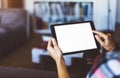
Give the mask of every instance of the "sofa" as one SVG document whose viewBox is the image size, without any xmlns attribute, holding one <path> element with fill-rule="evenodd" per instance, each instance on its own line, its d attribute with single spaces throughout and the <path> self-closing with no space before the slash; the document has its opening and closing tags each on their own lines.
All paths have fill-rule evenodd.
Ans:
<svg viewBox="0 0 120 78">
<path fill-rule="evenodd" d="M 25 10 L 21 9 L 0 9 L 0 55 L 4 53 L 9 51 L 17 46 L 21 45 L 23 43 L 29 39 L 29 16 L 27 12 Z"/>
<path fill-rule="evenodd" d="M 22 68 L 8 67 L 0 67 L 0 78 L 58 78 L 57 73 L 58 72 L 48 71 L 40 70 L 30 69 Z M 82 78 L 78 76 L 80 75 L 78 74 L 70 74 L 70 78 Z"/>
</svg>

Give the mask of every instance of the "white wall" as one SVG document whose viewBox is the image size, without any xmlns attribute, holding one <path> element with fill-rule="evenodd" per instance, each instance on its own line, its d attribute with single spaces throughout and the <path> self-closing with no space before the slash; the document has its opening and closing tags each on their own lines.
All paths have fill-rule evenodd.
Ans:
<svg viewBox="0 0 120 78">
<path fill-rule="evenodd" d="M 33 13 L 33 9 L 34 7 L 33 2 L 36 0 L 24 0 L 24 6 L 27 11 L 32 14 Z"/>
<path fill-rule="evenodd" d="M 98 0 L 94 0 L 94 12 L 93 16 L 95 25 L 97 30 L 104 31 L 105 30 L 109 30 L 114 31 L 115 27 L 116 13 L 116 6 L 117 0 L 103 0 L 104 1 Z M 110 7 L 110 10 L 112 11 L 108 12 L 108 3 L 109 3 Z M 107 1 L 111 1 L 109 2 Z"/>
<path fill-rule="evenodd" d="M 110 10 L 109 23 L 109 30 L 110 30 L 114 31 L 115 29 L 116 18 L 116 14 L 117 2 L 119 0 L 109 0 L 110 2 Z"/>
<path fill-rule="evenodd" d="M 120 23 L 120 0 L 117 0 L 117 8 L 116 13 L 117 11 L 116 16 L 116 22 Z"/>
<path fill-rule="evenodd" d="M 104 30 L 108 29 L 107 22 L 108 9 L 107 4 L 107 0 L 102 1 L 100 0 L 94 0 L 94 12 L 93 16 L 96 29 L 99 30 Z"/>
</svg>

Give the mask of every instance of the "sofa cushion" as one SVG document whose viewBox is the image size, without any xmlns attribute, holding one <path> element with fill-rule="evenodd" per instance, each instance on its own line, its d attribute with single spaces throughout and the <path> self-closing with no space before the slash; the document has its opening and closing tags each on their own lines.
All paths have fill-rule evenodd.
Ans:
<svg viewBox="0 0 120 78">
<path fill-rule="evenodd" d="M 4 25 L 0 25 L 0 28 L 4 29 L 9 32 L 10 31 L 11 32 L 12 31 L 16 32 L 16 31 L 20 30 L 21 26 L 14 24 L 8 24 L 10 25 L 5 24 Z"/>
<path fill-rule="evenodd" d="M 0 9 L 0 13 L 1 17 L 0 15 L 1 19 L 1 25 L 7 24 L 8 25 L 15 24 L 16 23 L 22 25 L 26 24 L 26 11 L 21 9 L 22 10 L 18 9 L 11 9 L 13 10 L 9 9 Z"/>
<path fill-rule="evenodd" d="M 6 33 L 6 29 L 2 27 L 0 27 L 0 35 L 2 35 L 2 36 Z"/>
<path fill-rule="evenodd" d="M 29 21 L 29 16 L 26 10 L 22 9 L 5 9 L 1 8 L 0 11 L 0 55 L 3 53 L 8 52 L 18 46 L 20 46 L 20 45 L 25 43 L 29 38 L 29 23 L 28 25 Z"/>
</svg>

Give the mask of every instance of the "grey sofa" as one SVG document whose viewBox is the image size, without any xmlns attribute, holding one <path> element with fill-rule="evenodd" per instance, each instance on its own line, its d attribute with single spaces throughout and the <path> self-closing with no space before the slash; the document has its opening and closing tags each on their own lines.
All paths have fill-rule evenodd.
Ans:
<svg viewBox="0 0 120 78">
<path fill-rule="evenodd" d="M 26 41 L 29 37 L 29 16 L 25 10 L 21 9 L 0 9 L 0 55 L 4 52 L 6 52 L 19 45 Z"/>
</svg>

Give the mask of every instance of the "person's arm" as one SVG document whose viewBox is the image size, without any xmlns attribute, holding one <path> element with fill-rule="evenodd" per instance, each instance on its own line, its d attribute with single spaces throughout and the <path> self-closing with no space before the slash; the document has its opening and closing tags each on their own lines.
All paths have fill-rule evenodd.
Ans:
<svg viewBox="0 0 120 78">
<path fill-rule="evenodd" d="M 58 78 L 70 78 L 68 72 L 66 68 L 65 63 L 63 60 L 59 60 L 61 61 L 56 62 L 58 73 Z"/>
<path fill-rule="evenodd" d="M 114 42 L 112 41 L 111 34 L 107 33 L 109 34 L 105 34 L 101 32 L 93 30 L 93 33 L 98 34 L 96 35 L 95 36 L 97 40 L 100 44 L 100 45 L 104 47 L 104 49 L 106 49 L 108 51 L 113 51 L 115 48 L 116 47 Z"/>
<path fill-rule="evenodd" d="M 57 66 L 58 74 L 58 78 L 70 78 L 66 67 L 65 64 L 62 54 L 61 50 L 60 49 L 57 44 L 56 40 L 53 38 L 51 38 L 48 43 L 47 49 L 49 54 L 55 61 Z"/>
</svg>

